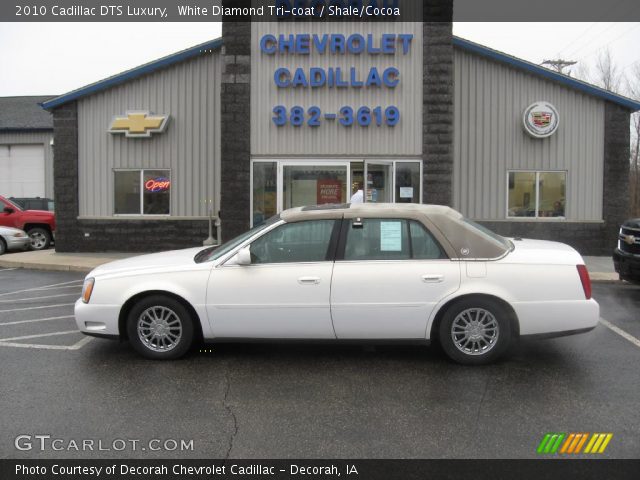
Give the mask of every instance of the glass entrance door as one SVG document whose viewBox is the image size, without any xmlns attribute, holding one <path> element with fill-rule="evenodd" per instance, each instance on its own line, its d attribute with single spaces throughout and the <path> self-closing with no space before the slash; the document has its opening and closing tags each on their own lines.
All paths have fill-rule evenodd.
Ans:
<svg viewBox="0 0 640 480">
<path fill-rule="evenodd" d="M 393 162 L 377 162 L 365 162 L 365 183 L 364 188 L 365 202 L 370 203 L 393 203 Z"/>
</svg>

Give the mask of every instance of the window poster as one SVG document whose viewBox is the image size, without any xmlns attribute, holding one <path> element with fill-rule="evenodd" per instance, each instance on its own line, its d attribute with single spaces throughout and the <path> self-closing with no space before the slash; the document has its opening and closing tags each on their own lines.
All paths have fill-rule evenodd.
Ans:
<svg viewBox="0 0 640 480">
<path fill-rule="evenodd" d="M 380 247 L 381 251 L 392 252 L 400 252 L 402 249 L 402 222 L 396 221 L 382 221 L 380 224 Z"/>
</svg>

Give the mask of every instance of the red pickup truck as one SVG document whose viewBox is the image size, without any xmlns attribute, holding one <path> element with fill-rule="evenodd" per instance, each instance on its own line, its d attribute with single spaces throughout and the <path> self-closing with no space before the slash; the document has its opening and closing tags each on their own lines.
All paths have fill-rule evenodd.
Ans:
<svg viewBox="0 0 640 480">
<path fill-rule="evenodd" d="M 24 230 L 31 238 L 31 248 L 34 250 L 40 250 L 48 248 L 54 236 L 55 228 L 55 216 L 53 212 L 37 210 L 24 210 L 14 203 L 0 195 L 0 226 L 4 226 L 18 228 Z"/>
</svg>

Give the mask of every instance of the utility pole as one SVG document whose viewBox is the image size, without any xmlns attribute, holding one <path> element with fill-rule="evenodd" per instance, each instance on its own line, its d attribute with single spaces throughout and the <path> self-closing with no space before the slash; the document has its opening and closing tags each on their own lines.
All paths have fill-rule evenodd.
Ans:
<svg viewBox="0 0 640 480">
<path fill-rule="evenodd" d="M 547 65 L 561 74 L 565 74 L 564 69 L 574 65 L 578 62 L 575 61 L 559 59 L 554 60 L 544 60 L 541 65 Z M 570 72 L 567 74 L 569 75 L 572 73 Z"/>
</svg>

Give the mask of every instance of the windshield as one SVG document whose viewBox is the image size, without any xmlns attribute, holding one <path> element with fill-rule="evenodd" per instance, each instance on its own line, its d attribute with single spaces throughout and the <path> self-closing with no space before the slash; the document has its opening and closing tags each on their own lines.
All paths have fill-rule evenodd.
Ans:
<svg viewBox="0 0 640 480">
<path fill-rule="evenodd" d="M 199 252 L 194 258 L 195 263 L 202 263 L 218 259 L 232 250 L 256 234 L 280 220 L 280 216 L 276 215 L 263 224 L 258 226 L 219 246 L 214 246 Z"/>
<path fill-rule="evenodd" d="M 23 209 L 18 205 L 12 201 L 7 198 L 4 198 L 4 201 L 17 211 L 22 211 Z"/>
</svg>

